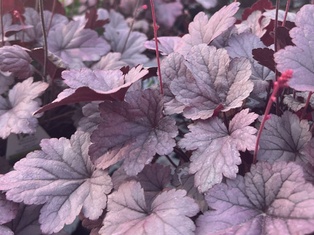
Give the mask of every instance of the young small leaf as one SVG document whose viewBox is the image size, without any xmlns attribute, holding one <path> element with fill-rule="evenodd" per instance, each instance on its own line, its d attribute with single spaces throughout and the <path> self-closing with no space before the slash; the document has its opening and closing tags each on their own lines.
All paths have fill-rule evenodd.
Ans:
<svg viewBox="0 0 314 235">
<path fill-rule="evenodd" d="M 214 39 L 224 32 L 236 22 L 236 17 L 235 19 L 234 14 L 238 11 L 240 3 L 238 2 L 234 2 L 229 5 L 223 7 L 218 11 L 209 19 L 207 15 L 203 12 L 198 13 L 194 18 L 193 22 L 189 23 L 189 34 L 184 35 L 182 39 L 184 42 L 179 50 L 181 54 L 187 55 L 189 51 L 192 46 L 204 43 L 208 44 Z"/>
<path fill-rule="evenodd" d="M 8 98 L 6 99 L 0 96 L 0 127 L 1 125 L 0 134 L 0 138 L 7 138 L 10 133 L 34 133 L 37 126 L 37 118 L 32 115 L 39 107 L 40 103 L 37 97 L 42 94 L 44 90 L 48 87 L 48 84 L 43 82 L 33 82 L 33 78 L 30 78 L 20 83 L 17 83 L 9 92 Z"/>
</svg>

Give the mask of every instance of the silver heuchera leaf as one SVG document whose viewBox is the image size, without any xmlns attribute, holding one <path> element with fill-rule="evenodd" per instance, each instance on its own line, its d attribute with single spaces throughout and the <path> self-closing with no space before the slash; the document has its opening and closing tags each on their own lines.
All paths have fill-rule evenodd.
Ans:
<svg viewBox="0 0 314 235">
<path fill-rule="evenodd" d="M 150 205 L 145 201 L 144 192 L 140 184 L 134 181 L 131 181 L 124 184 L 119 187 L 119 190 L 108 196 L 108 212 L 103 222 L 104 226 L 100 229 L 100 234 L 104 235 L 119 234 L 132 234 L 143 235 L 147 234 L 154 235 L 193 235 L 194 233 L 195 226 L 191 219 L 187 218 L 194 216 L 199 210 L 198 206 L 193 199 L 186 196 L 186 190 L 172 190 L 163 192 L 154 199 Z"/>
<path fill-rule="evenodd" d="M 216 117 L 205 121 L 198 121 L 188 126 L 190 133 L 187 133 L 179 142 L 180 146 L 188 150 L 195 150 L 191 157 L 191 162 L 189 171 L 191 174 L 195 174 L 195 185 L 199 190 L 200 192 L 204 192 L 210 188 L 215 184 L 220 183 L 223 175 L 228 178 L 235 178 L 238 171 L 238 166 L 241 162 L 239 151 L 254 150 L 256 139 L 255 133 L 258 131 L 253 127 L 249 126 L 259 115 L 252 113 L 248 113 L 248 109 L 247 109 L 237 113 L 231 121 L 228 129 L 220 119 Z"/>
<path fill-rule="evenodd" d="M 18 83 L 9 91 L 7 100 L 0 95 L 0 138 L 7 138 L 10 133 L 34 133 L 36 129 L 37 125 L 37 118 L 32 115 L 40 106 L 40 101 L 36 98 L 41 95 L 48 86 L 48 84 L 43 82 L 33 82 L 33 78 L 30 78 L 22 82 Z"/>
<path fill-rule="evenodd" d="M 106 101 L 100 104 L 100 109 L 102 120 L 97 129 L 92 133 L 91 139 L 93 143 L 90 148 L 90 155 L 97 166 L 105 169 L 123 159 L 123 167 L 128 175 L 135 175 L 141 171 L 146 164 L 150 163 L 156 153 L 161 155 L 170 153 L 176 144 L 174 139 L 177 135 L 178 131 L 175 124 L 175 120 L 170 117 L 163 117 L 162 111 L 163 103 L 161 96 L 157 90 L 147 90 L 141 91 L 128 92 L 125 102 L 114 101 L 116 102 Z"/>
<path fill-rule="evenodd" d="M 196 223 L 197 227 L 196 231 L 196 235 L 224 234 L 230 234 L 245 235 L 249 234 L 274 235 L 285 235 L 308 234 L 314 231 L 314 188 L 310 183 L 306 183 L 303 177 L 302 169 L 294 163 L 277 162 L 272 164 L 265 162 L 260 162 L 251 166 L 251 172 L 247 173 L 245 177 L 239 176 L 233 180 L 227 179 L 226 184 L 223 183 L 216 185 L 206 193 L 206 199 L 210 208 L 215 209 L 206 212 L 197 219 Z"/>
<path fill-rule="evenodd" d="M 41 19 L 39 13 L 34 8 L 26 7 L 24 12 L 23 15 L 25 19 L 25 24 L 30 27 L 28 27 L 18 34 L 19 39 L 24 42 L 34 42 L 37 44 L 41 45 L 43 41 L 43 35 Z M 48 11 L 45 10 L 43 13 L 46 31 L 47 36 L 49 32 L 49 31 L 59 26 L 63 26 L 69 22 L 68 18 L 66 16 Z"/>
<path fill-rule="evenodd" d="M 295 46 L 288 46 L 274 54 L 275 60 L 277 64 L 277 68 L 280 72 L 284 72 L 285 70 L 292 69 L 294 74 L 288 83 L 290 87 L 299 91 L 314 91 L 314 63 L 313 59 L 314 49 L 314 5 L 304 5 L 297 14 L 296 19 L 296 28 L 291 29 L 289 33 Z"/>
<path fill-rule="evenodd" d="M 11 72 L 16 76 L 21 79 L 25 79 L 30 77 L 32 75 L 33 69 L 32 65 L 30 64 L 32 60 L 31 58 L 25 50 L 25 49 L 19 46 L 15 45 L 11 46 L 4 46 L 0 48 L 0 70 L 4 72 Z"/>
<path fill-rule="evenodd" d="M 48 49 L 53 53 L 61 58 L 68 66 L 72 68 L 83 67 L 83 61 L 94 61 L 99 60 L 101 56 L 109 52 L 110 46 L 106 41 L 101 38 L 99 38 L 96 32 L 90 29 L 84 29 L 84 25 L 77 21 L 71 21 L 65 25 L 59 25 L 49 31 L 48 38 Z"/>
<path fill-rule="evenodd" d="M 309 161 L 303 152 L 307 143 L 309 142 L 312 136 L 311 132 L 309 130 L 309 125 L 307 120 L 299 120 L 298 116 L 290 112 L 286 111 L 281 117 L 275 115 L 271 115 L 270 119 L 266 123 L 263 131 L 261 135 L 259 151 L 257 156 L 258 160 L 263 161 L 267 161 L 271 163 L 278 161 L 295 161 L 299 163 L 306 163 Z"/>
<path fill-rule="evenodd" d="M 225 49 L 217 49 L 212 46 L 208 46 L 204 44 L 199 44 L 201 45 L 194 46 L 186 57 L 186 65 L 193 76 L 180 76 L 176 79 L 173 79 L 170 85 L 170 91 L 174 94 L 176 99 L 184 105 L 183 115 L 194 120 L 199 119 L 206 119 L 212 116 L 217 108 L 221 107 L 223 112 L 242 106 L 243 100 L 247 98 L 253 89 L 253 82 L 249 80 L 251 73 L 251 66 L 249 61 L 244 58 L 237 58 L 230 60 L 228 53 Z"/>
<path fill-rule="evenodd" d="M 112 190 L 112 183 L 108 173 L 95 167 L 91 162 L 87 153 L 90 143 L 88 134 L 80 132 L 76 132 L 69 140 L 64 138 L 56 139 L 48 139 L 42 140 L 41 145 L 42 150 L 30 153 L 23 159 L 18 162 L 14 165 L 14 170 L 0 178 L 0 190 L 4 190 L 8 199 L 17 202 L 23 202 L 26 204 L 44 204 L 40 214 L 39 220 L 43 233 L 51 233 L 60 231 L 65 224 L 69 224 L 73 222 L 78 214 L 82 211 L 85 217 L 92 219 L 96 219 L 102 214 L 103 210 L 106 206 L 107 197 L 105 196 Z"/>
<path fill-rule="evenodd" d="M 184 58 L 181 54 L 177 53 L 172 53 L 162 60 L 161 67 L 161 71 L 163 82 L 164 95 L 165 105 L 164 103 L 165 109 L 165 113 L 169 115 L 172 114 L 178 113 L 182 113 L 184 109 L 184 104 L 180 103 L 175 97 L 172 93 L 170 89 L 170 85 L 172 81 L 179 78 L 180 77 L 193 77 L 192 73 L 189 71 L 184 63 Z"/>
<path fill-rule="evenodd" d="M 207 15 L 203 12 L 198 13 L 194 18 L 193 22 L 189 23 L 189 34 L 184 35 L 182 39 L 183 40 L 182 44 L 177 51 L 184 55 L 187 55 L 191 48 L 193 46 L 204 43 L 208 44 L 234 24 L 236 21 L 234 14 L 238 11 L 240 3 L 234 2 L 229 5 L 222 8 L 218 11 L 209 19 Z"/>
</svg>

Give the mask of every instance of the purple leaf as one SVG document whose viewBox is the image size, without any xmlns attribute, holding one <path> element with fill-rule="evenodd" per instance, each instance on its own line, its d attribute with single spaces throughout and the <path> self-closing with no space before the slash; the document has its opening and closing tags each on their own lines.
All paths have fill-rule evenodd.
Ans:
<svg viewBox="0 0 314 235">
<path fill-rule="evenodd" d="M 226 48 L 231 58 L 239 57 L 243 57 L 248 59 L 251 64 L 252 74 L 250 78 L 254 84 L 254 88 L 252 94 L 260 96 L 264 92 L 265 92 L 269 85 L 267 80 L 275 80 L 275 74 L 269 69 L 261 65 L 255 60 L 253 59 L 252 50 L 256 48 L 264 48 L 264 45 L 256 35 L 249 33 L 243 33 L 241 34 L 232 36 L 229 41 L 229 46 Z"/>
<path fill-rule="evenodd" d="M 32 60 L 26 51 L 22 47 L 15 45 L 13 46 L 4 46 L 0 48 L 0 70 L 4 72 L 11 72 L 20 79 L 24 79 L 28 78 L 32 75 L 33 69 L 32 65 L 30 64 Z"/>
<path fill-rule="evenodd" d="M 287 46 L 286 48 L 275 53 L 275 60 L 277 64 L 277 68 L 281 73 L 288 69 L 293 69 L 293 75 L 287 84 L 292 88 L 301 91 L 314 91 L 314 87 L 313 83 L 314 77 L 314 64 L 312 58 L 314 51 L 314 23 L 314 5 L 306 5 L 301 8 L 296 17 L 296 27 L 290 30 L 290 35 L 293 42 L 296 46 Z"/>
<path fill-rule="evenodd" d="M 272 71 L 274 72 L 276 71 L 274 57 L 274 52 L 272 49 L 266 48 L 258 48 L 252 50 L 253 58 L 257 61 L 262 65 L 267 67 L 268 68 Z"/>
<path fill-rule="evenodd" d="M 101 120 L 100 114 L 98 106 L 99 106 L 99 102 L 92 102 L 87 104 L 82 107 L 82 112 L 84 116 L 80 119 L 77 130 L 78 130 L 90 133 L 91 134 L 97 127 Z"/>
<path fill-rule="evenodd" d="M 212 46 L 208 46 L 204 44 L 199 44 L 201 45 L 194 46 L 186 57 L 186 65 L 191 72 L 193 76 L 181 76 L 171 82 L 170 87 L 171 92 L 174 94 L 176 99 L 185 106 L 183 111 L 183 115 L 194 120 L 199 119 L 206 119 L 212 116 L 217 108 L 222 106 L 222 111 L 225 112 L 231 109 L 242 106 L 243 100 L 247 98 L 253 89 L 253 83 L 249 80 L 251 73 L 251 66 L 248 60 L 244 58 L 237 58 L 230 60 L 227 51 L 224 49 L 217 49 Z"/>
<path fill-rule="evenodd" d="M 119 234 L 135 234 L 142 235 L 146 234 L 155 235 L 165 235 L 169 234 L 173 235 L 177 235 L 181 234 L 190 235 L 194 234 L 195 225 L 188 217 L 194 216 L 199 210 L 198 206 L 194 201 L 194 200 L 186 196 L 186 190 L 172 190 L 164 192 L 157 196 L 151 204 L 147 204 L 144 197 L 144 192 L 139 183 L 132 181 L 120 186 L 119 190 L 108 196 L 108 212 L 104 220 L 104 224 L 99 233 L 104 235 Z"/>
<path fill-rule="evenodd" d="M 15 170 L 8 173 L 0 178 L 0 190 L 5 190 L 8 199 L 17 202 L 23 202 L 26 204 L 44 204 L 40 214 L 39 221 L 41 225 L 41 230 L 45 233 L 59 232 L 65 224 L 71 224 L 81 210 L 85 217 L 92 219 L 96 219 L 102 214 L 103 210 L 106 206 L 107 197 L 105 196 L 112 190 L 112 183 L 110 178 L 106 172 L 95 168 L 91 162 L 87 153 L 89 144 L 89 135 L 81 132 L 76 132 L 69 140 L 64 138 L 56 139 L 48 139 L 42 140 L 41 145 L 42 150 L 30 153 L 23 159 L 18 162 L 13 166 Z"/>
<path fill-rule="evenodd" d="M 82 220 L 82 225 L 86 228 L 90 230 L 91 230 L 90 235 L 99 235 L 99 231 L 102 226 L 102 223 L 106 214 L 106 211 L 104 211 L 102 215 L 96 220 L 91 220 L 81 215 L 80 216 L 81 222 Z"/>
<path fill-rule="evenodd" d="M 161 155 L 170 153 L 175 145 L 174 137 L 179 133 L 175 124 L 175 120 L 170 117 L 163 117 L 162 111 L 163 103 L 162 98 L 157 90 L 146 90 L 144 91 L 135 91 L 127 94 L 125 102 L 113 101 L 115 102 L 106 101 L 100 104 L 100 109 L 102 120 L 97 129 L 92 133 L 91 139 L 93 143 L 90 148 L 90 154 L 94 162 L 100 167 L 104 169 L 124 159 L 123 166 L 128 175 L 135 175 L 141 171 L 145 165 L 151 162 L 156 153 Z"/>
<path fill-rule="evenodd" d="M 51 103 L 43 107 L 35 112 L 37 113 L 45 111 L 62 105 L 80 102 L 89 101 L 123 99 L 128 87 L 130 87 L 133 83 L 142 78 L 148 73 L 148 70 L 142 68 L 142 66 L 140 66 L 131 69 L 127 74 L 123 74 L 121 70 L 93 70 L 86 68 L 78 70 L 67 70 L 61 73 L 63 78 L 64 78 L 64 82 L 71 88 L 66 89 L 60 93 L 56 99 Z"/>
<path fill-rule="evenodd" d="M 84 29 L 84 25 L 77 21 L 72 21 L 65 25 L 58 25 L 58 27 L 51 29 L 48 35 L 48 47 L 51 52 L 62 58 L 65 63 L 71 67 L 81 66 L 83 61 L 94 61 L 99 60 L 101 56 L 109 52 L 110 46 L 106 41 L 98 37 L 96 31 L 88 29 Z"/>
<path fill-rule="evenodd" d="M 4 194 L 0 192 L 0 225 L 4 224 L 12 220 L 16 217 L 18 210 L 18 204 L 11 201 L 6 200 L 5 194 Z"/>
<path fill-rule="evenodd" d="M 260 146 L 258 154 L 258 160 L 263 161 L 267 161 L 271 163 L 278 161 L 295 161 L 300 163 L 302 162 L 307 163 L 308 161 L 304 155 L 303 152 L 306 145 L 310 140 L 312 136 L 311 132 L 309 130 L 309 125 L 307 120 L 299 120 L 298 116 L 287 111 L 280 117 L 275 115 L 271 115 L 271 117 L 266 123 L 260 139 Z"/>
<path fill-rule="evenodd" d="M 28 28 L 28 26 L 15 24 L 11 24 L 13 23 L 12 16 L 10 13 L 5 13 L 7 14 L 3 14 L 2 18 L 3 26 L 4 35 L 4 40 L 6 41 L 8 40 L 5 36 L 9 36 L 12 33 L 14 33 L 23 29 Z M 0 35 L 2 35 L 2 27 L 0 30 Z"/>
<path fill-rule="evenodd" d="M 208 44 L 214 39 L 225 31 L 230 27 L 236 22 L 236 18 L 232 16 L 238 11 L 239 7 L 239 2 L 234 2 L 229 5 L 222 8 L 218 11 L 209 19 L 207 15 L 203 12 L 198 13 L 194 18 L 193 22 L 189 23 L 189 34 L 187 34 L 182 38 L 185 43 L 180 48 L 180 52 L 185 55 L 187 54 L 192 46 L 204 43 Z"/>
<path fill-rule="evenodd" d="M 170 187 L 171 171 L 170 167 L 168 166 L 163 166 L 159 164 L 155 163 L 154 164 L 150 164 L 145 166 L 143 170 L 137 175 L 137 179 L 140 183 L 142 188 L 144 189 L 145 197 L 146 202 L 149 203 L 161 192 L 165 189 Z"/>
<path fill-rule="evenodd" d="M 229 178 L 235 178 L 238 171 L 238 166 L 241 162 L 239 151 L 254 150 L 256 139 L 255 133 L 258 131 L 253 127 L 249 126 L 259 115 L 252 113 L 248 113 L 248 108 L 236 114 L 230 122 L 228 129 L 219 118 L 215 117 L 205 121 L 199 121 L 188 126 L 190 133 L 187 133 L 179 142 L 180 146 L 188 150 L 195 150 L 191 156 L 190 173 L 195 175 L 195 185 L 199 190 L 200 192 L 204 192 L 210 188 L 216 183 L 220 183 L 222 179 L 222 175 Z"/>
<path fill-rule="evenodd" d="M 40 225 L 38 221 L 40 215 L 40 211 L 42 207 L 40 204 L 40 206 L 36 205 L 32 205 L 28 206 L 21 203 L 18 209 L 18 213 L 15 219 L 6 225 L 14 232 L 14 235 L 41 235 L 43 234 L 40 228 Z M 53 233 L 53 235 L 68 235 L 68 233 L 67 233 L 62 230 L 63 231 L 61 231 L 57 233 Z"/>
<path fill-rule="evenodd" d="M 224 183 L 216 185 L 206 193 L 206 199 L 210 207 L 214 209 L 205 213 L 198 218 L 196 222 L 197 226 L 196 234 L 202 235 L 213 234 L 236 234 L 240 235 L 255 234 L 283 235 L 306 234 L 314 232 L 314 187 L 305 181 L 303 177 L 302 169 L 294 163 L 277 162 L 271 165 L 265 162 L 261 162 L 251 166 L 251 172 L 247 173 L 245 177 L 239 176 L 234 180 L 228 180 Z"/>
<path fill-rule="evenodd" d="M 37 99 L 43 92 L 48 86 L 48 84 L 43 82 L 33 82 L 33 78 L 30 78 L 22 82 L 16 84 L 9 92 L 8 98 L 6 99 L 0 96 L 0 127 L 1 125 L 0 134 L 0 138 L 7 138 L 10 133 L 34 133 L 37 126 L 37 118 L 32 115 L 39 107 L 40 103 Z"/>
<path fill-rule="evenodd" d="M 170 2 L 165 0 L 154 0 L 155 9 L 156 13 L 156 19 L 158 23 L 168 28 L 172 28 L 174 24 L 177 17 L 181 15 L 182 13 L 183 6 L 180 0 L 174 0 Z"/>
<path fill-rule="evenodd" d="M 29 206 L 25 205 L 21 203 L 19 209 L 17 217 L 10 223 L 8 225 L 14 232 L 15 235 L 25 235 L 23 234 L 41 235 L 42 233 L 40 227 L 40 225 L 38 221 L 40 213 L 42 206 L 33 205 Z"/>
<path fill-rule="evenodd" d="M 245 20 L 254 12 L 260 10 L 258 11 L 263 11 L 263 12 L 267 9 L 272 9 L 274 8 L 271 1 L 269 0 L 259 0 L 253 4 L 252 7 L 248 8 L 247 8 L 243 11 L 242 18 L 244 20 Z"/>
<path fill-rule="evenodd" d="M 241 23 L 236 25 L 239 34 L 245 32 L 250 32 L 259 37 L 260 38 L 267 32 L 266 27 L 270 24 L 271 20 L 269 18 L 265 17 L 263 17 L 263 15 L 261 11 L 253 11 L 246 20 L 241 22 Z"/>
</svg>

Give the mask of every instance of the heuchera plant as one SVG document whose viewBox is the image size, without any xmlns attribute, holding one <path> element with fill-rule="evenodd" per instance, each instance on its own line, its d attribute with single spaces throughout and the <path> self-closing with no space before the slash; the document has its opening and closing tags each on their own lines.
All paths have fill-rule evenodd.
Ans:
<svg viewBox="0 0 314 235">
<path fill-rule="evenodd" d="M 76 225 L 77 220 L 91 235 L 134 234 L 165 235 L 256 234 L 281 235 L 308 234 L 314 232 L 314 141 L 313 137 L 314 47 L 314 5 L 308 4 L 289 13 L 289 0 L 285 11 L 279 9 L 279 0 L 275 7 L 270 0 L 260 0 L 239 13 L 240 3 L 236 1 L 222 7 L 218 1 L 152 0 L 88 1 L 29 1 L 22 4 L 20 0 L 0 1 L 1 16 L 0 79 L 0 137 L 4 140 L 13 135 L 36 134 L 38 125 L 43 127 L 52 138 L 41 140 L 39 149 L 26 153 L 19 161 L 1 157 L 0 178 L 0 235 L 71 234 L 66 225 Z M 56 134 L 56 129 L 62 129 L 65 125 L 72 126 L 60 135 Z M 204 10 L 195 14 L 195 8 Z M 159 55 L 156 63 L 154 51 Z M 3 166 L 11 164 L 12 168 Z"/>
</svg>

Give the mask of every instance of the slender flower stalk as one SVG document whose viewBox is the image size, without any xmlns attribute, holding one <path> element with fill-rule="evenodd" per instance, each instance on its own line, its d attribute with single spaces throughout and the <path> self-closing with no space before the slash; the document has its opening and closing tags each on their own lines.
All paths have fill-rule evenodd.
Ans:
<svg viewBox="0 0 314 235">
<path fill-rule="evenodd" d="M 270 110 L 274 101 L 276 101 L 278 91 L 282 88 L 289 86 L 287 84 L 287 83 L 292 76 L 293 72 L 292 70 L 288 70 L 284 72 L 283 72 L 281 76 L 279 77 L 277 81 L 274 82 L 274 86 L 273 91 L 268 101 L 266 109 L 260 126 L 258 132 L 257 137 L 254 154 L 253 159 L 253 164 L 255 164 L 257 159 L 257 155 L 259 144 L 260 139 L 262 131 L 264 128 L 266 122 L 270 117 Z"/>
</svg>

